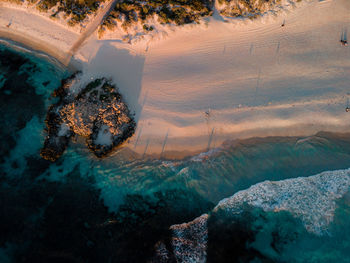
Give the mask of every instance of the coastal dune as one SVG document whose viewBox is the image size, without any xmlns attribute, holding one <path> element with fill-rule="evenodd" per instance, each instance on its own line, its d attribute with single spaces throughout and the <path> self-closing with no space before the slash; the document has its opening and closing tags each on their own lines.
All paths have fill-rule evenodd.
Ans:
<svg viewBox="0 0 350 263">
<path fill-rule="evenodd" d="M 314 1 L 293 4 L 275 15 L 269 14 L 255 20 L 241 19 L 224 20 L 216 15 L 203 21 L 200 25 L 188 25 L 169 31 L 166 37 L 155 40 L 146 40 L 128 44 L 119 39 L 98 40 L 97 31 L 87 38 L 80 48 L 76 48 L 70 63 L 83 70 L 85 81 L 103 76 L 112 78 L 120 90 L 138 122 L 136 133 L 125 146 L 144 156 L 149 154 L 166 158 L 179 157 L 195 152 L 205 151 L 219 146 L 226 140 L 230 139 L 279 135 L 287 136 L 298 135 L 310 135 L 320 131 L 346 132 L 350 126 L 350 114 L 345 111 L 348 102 L 350 77 L 350 48 L 340 45 L 340 36 L 350 25 L 350 4 L 347 0 Z M 77 33 L 53 22 L 53 27 L 49 29 L 44 24 L 36 25 L 35 21 L 46 19 L 36 14 L 8 7 L 0 7 L 0 36 L 24 33 L 39 42 L 44 42 L 66 55 L 79 37 Z M 23 14 L 32 17 L 29 24 L 21 20 Z M 4 26 L 11 18 L 13 23 L 9 29 Z M 55 57 L 54 52 L 46 52 Z"/>
</svg>

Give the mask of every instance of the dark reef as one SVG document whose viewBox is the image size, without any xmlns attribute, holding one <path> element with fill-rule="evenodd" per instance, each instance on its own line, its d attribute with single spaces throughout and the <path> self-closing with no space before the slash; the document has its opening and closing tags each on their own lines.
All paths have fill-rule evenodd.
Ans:
<svg viewBox="0 0 350 263">
<path fill-rule="evenodd" d="M 78 82 L 77 77 L 81 72 L 77 72 L 70 77 L 62 81 L 62 85 L 54 92 L 53 96 L 59 98 L 58 102 L 51 106 L 48 111 L 46 119 L 47 132 L 48 134 L 41 152 L 41 156 L 45 159 L 52 161 L 57 160 L 64 152 L 69 142 L 70 138 L 74 135 L 79 135 L 85 137 L 89 149 L 99 158 L 106 156 L 127 139 L 132 136 L 135 130 L 136 124 L 127 106 L 122 100 L 122 96 L 118 93 L 118 89 L 111 82 L 104 78 L 94 80 L 87 85 L 77 94 L 70 88 Z"/>
<path fill-rule="evenodd" d="M 126 163 L 92 160 L 84 155 L 76 161 L 69 154 L 52 163 L 38 156 L 43 139 L 38 132 L 42 127 L 46 112 L 48 95 L 57 84 L 55 77 L 56 71 L 47 70 L 47 64 L 36 64 L 29 55 L 22 55 L 0 47 L 0 110 L 2 115 L 0 135 L 2 143 L 0 149 L 0 262 L 37 262 L 177 262 L 172 245 L 171 225 L 188 222 L 199 216 L 212 210 L 217 201 L 263 180 L 278 180 L 315 174 L 325 170 L 336 170 L 350 167 L 350 136 L 322 132 L 305 140 L 299 137 L 275 137 L 240 140 L 225 144 L 221 152 L 201 162 L 189 160 L 177 165 L 171 162 L 139 160 Z M 206 256 L 207 262 L 341 262 L 348 263 L 350 247 L 350 194 L 345 200 L 340 199 L 330 231 L 331 236 L 314 236 L 307 232 L 301 222 L 286 212 L 267 212 L 251 207 L 243 207 L 241 215 L 225 213 L 222 209 L 211 213 L 207 223 L 207 239 Z M 96 155 L 111 151 L 105 144 L 99 146 L 100 135 L 108 135 L 110 124 L 114 127 L 117 121 L 114 117 L 117 111 L 106 106 L 122 100 L 115 88 L 105 79 L 95 80 L 79 91 L 71 92 L 71 87 L 76 84 L 78 73 L 64 81 L 54 93 L 56 100 L 47 113 L 48 138 L 45 147 L 47 156 L 56 159 L 64 152 L 71 137 L 79 131 L 90 131 L 90 136 L 84 135 L 90 148 Z M 86 112 L 94 116 L 93 120 L 76 125 L 72 116 L 72 105 L 77 113 Z M 118 191 L 107 191 L 108 197 L 120 205 L 111 212 L 104 202 L 106 186 Z M 166 259 L 157 256 L 159 244 L 170 253 Z M 132 134 L 135 125 L 132 120 L 125 134 Z M 106 185 L 100 190 L 101 176 L 108 178 Z M 34 81 L 35 75 L 41 72 L 40 83 Z M 102 104 L 103 114 L 93 114 Z M 119 187 L 131 190 L 120 195 Z M 45 94 L 37 92 L 47 86 Z"/>
<path fill-rule="evenodd" d="M 80 175 L 78 165 L 71 173 L 66 175 L 66 182 L 49 182 L 41 180 L 34 183 L 28 178 L 21 178 L 21 187 L 16 186 L 17 181 L 7 180 L 8 186 L 0 185 L 0 208 L 3 215 L 0 219 L 0 229 L 2 233 L 0 240 L 1 248 L 12 243 L 13 255 L 13 262 L 109 262 L 150 262 L 154 253 L 156 243 L 160 240 L 166 242 L 171 236 L 169 229 L 171 224 L 191 220 L 199 214 L 211 209 L 213 205 L 202 198 L 197 194 L 183 190 L 170 190 L 162 192 L 158 192 L 151 196 L 145 196 L 134 194 L 126 196 L 124 204 L 114 213 L 109 212 L 100 197 L 100 191 L 96 189 L 92 178 Z"/>
<path fill-rule="evenodd" d="M 35 115 L 40 117 L 45 110 L 43 103 L 43 96 L 39 95 L 35 92 L 35 88 L 30 81 L 31 74 L 40 70 L 34 63 L 27 58 L 7 49 L 0 49 L 0 72 L 6 77 L 0 89 L 0 107 L 1 117 L 0 124 L 2 128 L 0 130 L 1 143 L 0 148 L 0 163 L 3 163 L 5 158 L 9 153 L 11 149 L 15 147 L 18 132 L 25 127 L 27 122 L 31 120 Z M 0 80 L 0 88 L 1 86 L 1 78 Z"/>
</svg>

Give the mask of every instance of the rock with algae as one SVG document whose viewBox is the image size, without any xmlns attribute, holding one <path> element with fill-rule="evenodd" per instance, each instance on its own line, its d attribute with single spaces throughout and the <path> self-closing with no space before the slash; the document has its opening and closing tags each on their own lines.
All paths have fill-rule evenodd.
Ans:
<svg viewBox="0 0 350 263">
<path fill-rule="evenodd" d="M 207 255 L 210 232 L 213 238 L 213 231 L 227 230 L 232 225 L 228 225 L 224 228 L 217 227 L 227 223 L 222 215 L 235 216 L 238 218 L 244 215 L 244 208 L 248 206 L 252 208 L 261 208 L 263 211 L 277 213 L 284 211 L 289 212 L 291 216 L 300 220 L 302 224 L 309 233 L 319 236 L 328 234 L 329 227 L 335 216 L 335 211 L 337 207 L 337 201 L 345 196 L 350 191 L 350 169 L 344 170 L 328 171 L 312 176 L 295 178 L 278 181 L 265 181 L 252 186 L 248 189 L 238 192 L 232 196 L 221 200 L 218 204 L 212 211 L 197 218 L 190 222 L 171 226 L 170 229 L 172 235 L 170 241 L 172 250 L 167 250 L 162 243 L 157 244 L 156 251 L 156 259 L 160 258 L 165 259 L 161 262 L 172 262 L 169 257 L 173 254 L 176 262 L 207 262 Z M 210 227 L 209 221 L 216 217 L 217 222 Z M 234 249 L 231 244 L 227 244 L 230 249 Z M 228 233 L 222 233 L 224 237 Z M 222 234 L 219 231 L 218 236 Z M 211 242 L 217 242 L 212 239 Z"/>
<path fill-rule="evenodd" d="M 80 73 L 78 72 L 63 81 L 61 87 L 56 90 L 53 95 L 59 98 L 58 102 L 49 108 L 46 119 L 47 132 L 48 134 L 41 152 L 41 156 L 45 159 L 52 161 L 57 160 L 64 152 L 69 142 L 70 138 L 74 135 L 85 137 L 88 148 L 98 157 L 104 157 L 130 137 L 134 133 L 136 125 L 133 117 L 118 91 L 117 87 L 105 78 L 99 78 L 89 83 L 78 92 L 75 91 Z"/>
</svg>

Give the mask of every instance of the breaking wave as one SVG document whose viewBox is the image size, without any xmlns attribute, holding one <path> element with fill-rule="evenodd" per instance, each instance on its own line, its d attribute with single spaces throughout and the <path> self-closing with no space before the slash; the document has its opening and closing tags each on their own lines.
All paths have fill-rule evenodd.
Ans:
<svg viewBox="0 0 350 263">
<path fill-rule="evenodd" d="M 283 216 L 283 223 L 287 225 L 290 219 L 298 227 L 298 222 L 305 228 L 307 236 L 314 236 L 315 239 L 333 235 L 330 226 L 334 219 L 337 206 L 337 201 L 342 198 L 348 193 L 350 186 L 350 169 L 345 170 L 329 171 L 309 177 L 302 177 L 278 181 L 267 181 L 251 186 L 249 189 L 241 191 L 228 198 L 221 200 L 218 204 L 209 214 L 205 214 L 188 223 L 171 226 L 172 235 L 172 239 L 171 243 L 174 255 L 178 262 L 207 262 L 208 242 L 217 242 L 217 240 L 210 240 L 210 231 L 218 232 L 228 227 L 226 230 L 237 230 L 232 232 L 233 235 L 241 236 L 244 229 L 242 221 L 247 219 L 256 222 L 263 214 L 265 224 L 271 224 L 273 220 L 271 216 L 278 217 L 285 212 L 293 218 L 288 219 Z M 251 231 L 255 237 L 248 240 L 252 244 L 257 240 L 260 233 L 253 233 L 256 229 L 246 229 L 247 232 Z M 276 235 L 281 234 L 277 232 L 282 230 L 283 226 L 279 224 Z M 215 233 L 214 235 L 224 235 L 227 233 Z M 304 231 L 299 229 L 298 235 Z M 248 241 L 243 238 L 240 242 Z M 248 252 L 252 255 L 256 255 L 251 251 Z M 161 255 L 164 259 L 164 250 Z M 249 223 L 250 227 L 255 224 Z M 239 229 L 235 224 L 240 225 Z M 265 242 L 270 241 L 266 238 Z"/>
<path fill-rule="evenodd" d="M 350 134 L 319 133 L 309 137 L 276 137 L 239 140 L 183 161 L 130 159 L 127 152 L 100 160 L 92 157 L 83 143 L 73 141 L 61 159 L 55 163 L 46 162 L 38 155 L 44 139 L 43 129 L 46 109 L 52 104 L 51 92 L 57 88 L 67 72 L 45 58 L 23 49 L 9 49 L 7 45 L 0 45 L 0 96 L 2 117 L 0 123 L 2 144 L 0 148 L 0 197 L 3 213 L 0 219 L 0 260 L 15 262 L 31 261 L 108 262 L 112 259 L 125 259 L 121 262 L 147 262 L 157 252 L 155 262 L 165 262 L 176 259 L 180 262 L 216 262 L 235 259 L 245 262 L 260 260 L 295 262 L 343 262 L 350 248 L 349 198 L 346 193 L 349 183 L 349 170 L 340 170 L 350 167 Z M 326 170 L 339 170 L 305 178 L 300 177 L 319 173 Z M 301 259 L 294 259 L 297 251 Z"/>
</svg>

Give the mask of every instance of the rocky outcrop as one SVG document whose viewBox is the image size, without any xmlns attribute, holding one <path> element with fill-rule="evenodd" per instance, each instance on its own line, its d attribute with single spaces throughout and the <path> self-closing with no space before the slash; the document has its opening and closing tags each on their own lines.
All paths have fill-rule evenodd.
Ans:
<svg viewBox="0 0 350 263">
<path fill-rule="evenodd" d="M 56 90 L 53 95 L 59 98 L 58 102 L 50 107 L 47 114 L 46 121 L 47 130 L 48 134 L 41 152 L 41 156 L 45 159 L 53 161 L 57 160 L 63 153 L 67 146 L 70 138 L 74 135 L 82 136 L 86 138 L 88 148 L 99 158 L 104 157 L 120 145 L 134 133 L 136 124 L 127 106 L 123 100 L 116 86 L 108 80 L 104 78 L 97 79 L 91 82 L 81 89 L 77 88 L 79 84 L 79 77 L 80 73 L 78 72 L 62 82 L 61 87 Z"/>
<path fill-rule="evenodd" d="M 211 236 L 211 243 L 218 243 L 219 247 L 227 241 L 220 243 L 215 237 L 227 237 L 230 242 L 234 241 L 236 236 L 237 245 L 242 243 L 244 247 L 238 247 L 238 250 L 248 249 L 248 255 L 253 255 L 254 250 L 244 244 L 247 240 L 252 241 L 255 234 L 253 230 L 245 229 L 246 225 L 242 224 L 242 220 L 249 221 L 249 218 L 255 220 L 259 216 L 246 212 L 256 209 L 260 209 L 264 225 L 271 223 L 265 213 L 272 213 L 277 214 L 286 213 L 295 219 L 309 233 L 313 235 L 320 236 L 327 234 L 330 223 L 333 221 L 338 200 L 344 197 L 349 190 L 350 186 L 350 169 L 343 170 L 324 172 L 320 174 L 308 177 L 303 177 L 273 182 L 274 181 L 267 181 L 254 185 L 246 190 L 238 192 L 232 196 L 221 201 L 209 214 L 205 214 L 188 223 L 178 225 L 174 225 L 170 227 L 172 233 L 171 242 L 172 251 L 156 249 L 157 257 L 169 258 L 172 253 L 175 257 L 177 262 L 207 262 L 209 236 Z M 277 231 L 281 226 L 277 223 Z M 229 242 L 226 246 L 231 247 Z M 281 221 L 285 222 L 286 217 Z"/>
<path fill-rule="evenodd" d="M 190 222 L 171 226 L 170 229 L 173 233 L 173 237 L 171 241 L 175 258 L 176 258 L 177 262 L 196 262 L 200 263 L 206 261 L 206 252 L 207 248 L 206 245 L 208 237 L 207 220 L 208 222 L 208 213 L 201 216 Z"/>
</svg>

